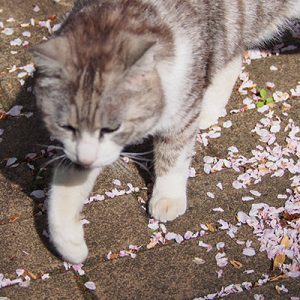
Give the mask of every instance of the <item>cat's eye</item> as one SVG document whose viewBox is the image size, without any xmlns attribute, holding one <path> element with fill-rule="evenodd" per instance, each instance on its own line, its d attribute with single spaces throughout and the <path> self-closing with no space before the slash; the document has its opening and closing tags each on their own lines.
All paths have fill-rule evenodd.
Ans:
<svg viewBox="0 0 300 300">
<path fill-rule="evenodd" d="M 60 127 L 67 131 L 72 132 L 74 134 L 76 134 L 78 130 L 74 127 L 70 125 L 64 125 L 60 126 Z"/>
<path fill-rule="evenodd" d="M 109 127 L 103 127 L 100 131 L 100 137 L 101 137 L 105 134 L 112 133 L 118 130 L 121 126 L 122 125 L 118 124 L 117 125 Z"/>
</svg>

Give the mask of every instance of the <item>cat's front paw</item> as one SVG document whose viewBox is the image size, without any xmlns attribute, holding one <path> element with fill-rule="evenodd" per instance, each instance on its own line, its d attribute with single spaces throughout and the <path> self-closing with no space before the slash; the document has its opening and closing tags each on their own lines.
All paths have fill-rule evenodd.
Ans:
<svg viewBox="0 0 300 300">
<path fill-rule="evenodd" d="M 88 249 L 84 239 L 84 234 L 82 225 L 78 222 L 75 223 L 57 226 L 49 224 L 50 236 L 51 239 L 56 248 L 61 255 L 63 259 L 70 263 L 77 264 L 81 263 L 85 261 L 88 255 Z"/>
<path fill-rule="evenodd" d="M 157 220 L 164 222 L 171 221 L 175 219 L 179 216 L 184 214 L 186 210 L 187 206 L 187 202 L 185 198 L 169 198 L 165 197 L 159 198 L 152 197 L 149 204 L 149 211 L 152 217 L 153 217 Z"/>
<path fill-rule="evenodd" d="M 201 113 L 199 120 L 200 120 L 199 127 L 200 129 L 204 130 L 218 123 L 218 119 L 221 117 L 225 117 L 227 113 L 225 108 L 217 112 L 211 113 L 205 112 L 207 113 Z"/>
</svg>

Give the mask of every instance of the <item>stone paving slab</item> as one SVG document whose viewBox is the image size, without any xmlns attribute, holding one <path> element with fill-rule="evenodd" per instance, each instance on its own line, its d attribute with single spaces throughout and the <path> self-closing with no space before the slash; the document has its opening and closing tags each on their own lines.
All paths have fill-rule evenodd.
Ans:
<svg viewBox="0 0 300 300">
<path fill-rule="evenodd" d="M 67 272 L 69 273 L 59 274 L 50 278 L 46 280 L 42 280 L 32 281 L 28 288 L 22 287 L 10 287 L 0 290 L 0 297 L 6 297 L 11 300 L 18 299 L 43 300 L 49 299 L 54 300 L 81 300 L 86 299 L 85 295 L 84 290 L 82 290 L 76 278 L 71 272 Z"/>
<path fill-rule="evenodd" d="M 19 222 L 10 223 L 0 226 L 0 234 L 1 238 L 0 249 L 0 269 L 3 274 L 8 277 L 14 277 L 16 269 L 22 268 L 35 273 L 45 272 L 62 266 L 62 262 L 55 257 L 47 248 L 47 246 L 40 240 L 43 239 L 46 243 L 47 241 L 46 237 L 41 234 L 46 227 L 46 221 L 44 217 L 40 217 L 35 219 L 32 218 Z"/>
<path fill-rule="evenodd" d="M 274 82 L 276 86 L 276 90 L 285 91 L 295 87 L 298 83 L 299 79 L 300 78 L 296 75 L 299 74 L 300 62 L 300 57 L 298 52 L 293 54 L 284 54 L 277 56 L 266 57 L 265 59 L 261 60 L 254 60 L 251 64 L 250 70 L 253 69 L 259 69 L 259 72 L 251 72 L 251 79 L 261 88 L 265 87 L 266 82 Z M 278 71 L 271 71 L 270 67 L 275 65 L 278 69 Z M 300 42 L 294 39 L 292 43 L 299 46 Z M 278 72 L 282 76 L 279 76 L 275 73 Z"/>
<path fill-rule="evenodd" d="M 85 217 L 92 223 L 87 226 L 85 234 L 90 251 L 90 259 L 94 256 L 103 258 L 110 251 L 118 251 L 124 249 L 128 249 L 129 245 L 142 245 L 147 243 L 150 238 L 150 232 L 147 230 L 148 218 L 134 197 L 127 195 L 92 205 L 85 210 Z M 44 234 L 47 229 L 45 216 L 40 216 L 22 221 L 18 221 L 0 226 L 0 235 L 2 241 L 0 245 L 0 268 L 1 272 L 8 276 L 13 276 L 17 267 L 36 272 L 45 272 L 54 269 L 61 268 L 62 262 L 52 254 L 53 250 L 47 238 Z"/>
<path fill-rule="evenodd" d="M 17 218 L 27 218 L 32 217 L 33 211 L 33 203 L 32 199 L 27 196 L 21 189 L 19 185 L 7 180 L 1 173 L 0 176 L 0 198 L 4 200 L 0 202 L 0 224 L 4 224 Z"/>
<path fill-rule="evenodd" d="M 54 15 L 61 16 L 71 7 L 73 1 L 61 1 L 43 0 L 39 1 L 29 0 L 24 1 L 22 0 L 17 0 L 9 1 L 1 0 L 0 5 L 2 10 L 0 14 L 1 21 L 5 21 L 12 16 L 17 24 L 28 23 L 32 17 L 38 23 L 39 20 L 45 20 L 49 17 Z M 12 80 L 16 75 L 12 73 L 7 73 L 6 68 L 9 68 L 13 65 L 19 66 L 27 64 L 30 59 L 30 56 L 27 50 L 29 46 L 15 48 L 10 46 L 9 43 L 12 39 L 12 37 L 1 34 L 0 45 L 1 56 L 0 57 L 0 108 L 9 108 L 15 101 L 18 94 L 19 84 L 16 80 Z M 30 28 L 32 35 L 29 40 L 30 40 L 29 47 L 34 44 L 40 42 L 43 37 L 49 35 L 46 29 L 41 30 L 38 26 Z M 16 34 L 24 40 L 25 40 L 21 33 L 27 29 L 19 27 L 18 25 L 16 29 Z M 33 9 L 37 3 L 41 11 L 35 13 Z M 18 54 L 13 56 L 10 52 L 12 50 L 17 50 Z M 6 27 L 12 26 L 15 27 L 14 24 L 8 23 Z M 17 98 L 20 102 L 20 97 Z"/>
<path fill-rule="evenodd" d="M 216 273 L 219 269 L 216 265 L 215 260 L 216 250 L 206 253 L 206 250 L 198 246 L 198 241 L 187 241 L 180 245 L 173 244 L 160 247 L 147 251 L 138 253 L 138 256 L 134 259 L 127 258 L 101 264 L 87 269 L 87 273 L 90 279 L 97 283 L 97 288 L 95 292 L 99 299 L 191 299 L 195 297 L 203 296 L 221 290 L 222 286 L 226 286 L 232 283 L 241 283 L 245 281 L 255 281 L 259 279 L 262 273 L 266 272 L 269 268 L 269 263 L 263 254 L 260 254 L 254 258 L 240 257 L 241 248 L 223 233 L 217 233 L 200 239 L 204 242 L 214 245 L 220 241 L 224 241 L 226 245 L 226 254 L 229 260 L 238 259 L 243 264 L 243 268 L 239 270 L 235 269 L 231 266 L 226 267 L 224 271 L 224 277 L 219 280 Z M 250 275 L 243 274 L 243 271 L 253 268 L 253 264 L 256 266 L 255 273 Z M 197 257 L 205 260 L 204 265 L 199 265 L 192 261 Z"/>
<path fill-rule="evenodd" d="M 122 168 L 116 165 L 113 165 L 106 168 L 100 173 L 94 188 L 92 194 L 100 194 L 104 195 L 106 192 L 110 191 L 115 188 L 119 190 L 128 190 L 128 184 L 132 184 L 135 187 L 141 189 L 145 188 L 145 183 L 138 170 L 134 163 L 130 162 L 128 163 L 124 163 Z M 112 182 L 117 179 L 122 185 L 117 185 Z"/>
<path fill-rule="evenodd" d="M 218 220 L 222 219 L 233 224 L 237 222 L 236 216 L 239 211 L 249 212 L 253 204 L 263 202 L 267 203 L 273 206 L 278 206 L 282 205 L 282 200 L 276 198 L 279 193 L 285 193 L 286 188 L 290 183 L 290 176 L 286 176 L 278 178 L 274 177 L 266 176 L 258 186 L 252 186 L 248 189 L 238 190 L 232 188 L 232 183 L 239 174 L 230 170 L 226 170 L 219 173 L 204 175 L 201 174 L 194 178 L 189 179 L 188 192 L 188 210 L 185 214 L 172 222 L 166 224 L 169 231 L 173 231 L 177 233 L 183 234 L 188 230 L 199 230 L 201 224 L 206 224 L 208 223 L 217 224 Z M 262 195 L 249 202 L 243 202 L 242 197 L 251 195 L 249 191 L 250 189 L 258 190 Z M 216 199 L 212 199 L 207 196 L 207 192 L 213 192 Z M 215 186 L 220 182 L 223 184 L 224 190 L 222 191 Z M 213 209 L 220 207 L 225 211 L 223 212 L 214 212 Z M 276 189 L 272 188 L 276 185 Z"/>
<path fill-rule="evenodd" d="M 203 172 L 203 159 L 205 155 L 226 158 L 227 148 L 233 145 L 237 146 L 243 155 L 250 158 L 251 152 L 259 142 L 259 136 L 250 132 L 264 115 L 254 110 L 236 114 L 229 114 L 220 120 L 219 125 L 230 119 L 234 125 L 229 129 L 223 128 L 221 138 L 209 141 L 207 148 L 197 144 L 195 157 L 192 165 L 196 170 L 196 177 L 189 180 L 189 208 L 186 214 L 173 222 L 166 224 L 168 231 L 184 235 L 188 230 L 200 231 L 200 224 L 211 224 L 216 229 L 215 233 L 179 244 L 168 242 L 164 245 L 147 250 L 151 234 L 148 225 L 149 217 L 138 201 L 140 196 L 146 201 L 151 188 L 128 195 L 86 205 L 84 212 L 85 218 L 90 221 L 85 232 L 90 251 L 90 255 L 83 268 L 87 273 L 81 277 L 63 269 L 63 263 L 53 253 L 48 241 L 42 233 L 46 226 L 46 215 L 36 216 L 41 213 L 42 201 L 38 202 L 29 196 L 33 189 L 47 189 L 50 179 L 51 167 L 43 176 L 43 180 L 37 183 L 35 179 L 36 174 L 27 167 L 24 158 L 29 152 L 41 152 L 41 145 L 50 143 L 48 135 L 41 125 L 32 94 L 26 90 L 33 82 L 29 79 L 21 89 L 15 72 L 9 73 L 7 68 L 28 64 L 31 60 L 26 47 L 20 47 L 16 56 L 9 52 L 17 49 L 9 46 L 9 41 L 20 36 L 23 29 L 14 25 L 15 33 L 13 37 L 1 36 L 0 43 L 0 109 L 8 110 L 12 105 L 19 104 L 24 106 L 23 112 L 33 112 L 32 118 L 18 117 L 1 120 L 0 127 L 4 132 L 0 146 L 0 273 L 15 279 L 15 270 L 20 267 L 35 274 L 50 272 L 50 280 L 32 280 L 28 288 L 21 288 L 17 286 L 0 289 L 0 294 L 11 299 L 180 299 L 190 299 L 219 291 L 225 286 L 246 281 L 256 282 L 265 273 L 273 277 L 272 263 L 264 253 L 259 252 L 259 243 L 248 226 L 241 226 L 235 238 L 243 241 L 252 240 L 257 255 L 251 258 L 242 255 L 244 245 L 240 246 L 224 232 L 218 229 L 217 222 L 219 218 L 236 225 L 236 215 L 239 210 L 248 213 L 253 203 L 264 202 L 276 207 L 283 206 L 285 201 L 277 198 L 278 193 L 285 193 L 285 189 L 290 186 L 290 174 L 276 179 L 266 175 L 258 186 L 251 186 L 251 189 L 259 190 L 263 195 L 251 202 L 242 202 L 241 198 L 249 194 L 249 189 L 237 190 L 232 188 L 232 182 L 239 174 L 232 170 L 228 170 L 208 175 Z M 270 81 L 276 84 L 276 90 L 289 91 L 296 86 L 299 80 L 300 60 L 299 53 L 290 53 L 287 55 L 273 56 L 258 60 L 253 60 L 246 70 L 250 72 L 250 77 L 257 85 L 258 89 L 265 88 L 265 83 Z M 0 20 L 4 21 L 9 17 L 14 17 L 17 23 L 26 22 L 33 16 L 36 20 L 46 20 L 48 16 L 62 15 L 71 7 L 73 0 L 60 0 L 58 4 L 51 0 L 38 1 L 40 10 L 37 14 L 31 10 L 37 1 L 29 0 L 0 1 Z M 147 183 L 131 162 L 124 168 L 115 167 L 106 169 L 99 178 L 92 194 L 104 194 L 116 187 L 111 181 L 118 178 L 122 183 L 120 189 L 131 183 L 136 187 L 143 188 Z M 263 294 L 266 299 L 289 299 L 300 294 L 299 279 L 289 279 L 256 287 L 250 291 L 228 296 L 228 299 L 253 299 L 255 294 Z M 217 280 L 216 249 L 206 253 L 205 249 L 197 245 L 200 240 L 215 245 L 220 242 L 225 242 L 225 253 L 229 260 L 236 259 L 244 265 L 241 269 L 236 269 L 229 263 L 224 269 L 224 276 Z M 110 250 L 115 254 L 131 245 L 143 246 L 135 259 L 124 258 L 108 261 L 104 258 Z M 293 106 L 287 117 L 279 115 L 285 125 L 291 117 L 299 124 L 300 118 L 300 103 L 298 98 L 287 101 Z M 238 81 L 228 106 L 228 111 L 243 107 L 242 101 L 245 97 L 240 95 L 238 89 L 242 82 Z M 32 36 L 29 40 L 30 46 L 40 42 L 44 36 L 49 36 L 47 29 L 36 26 L 30 29 Z M 6 159 L 16 156 L 22 163 L 16 168 L 5 168 Z M 277 295 L 275 285 L 285 285 L 289 290 L 288 294 Z M 85 281 L 93 280 L 96 285 L 96 292 L 88 291 L 84 286 Z M 35 162 L 37 171 L 48 158 L 43 157 Z M 205 259 L 205 264 L 199 265 L 192 261 L 196 256 Z M 255 269 L 254 273 L 249 275 L 242 273 L 247 269 Z M 283 144 L 285 136 L 278 133 L 278 140 Z M 280 69 L 276 72 L 269 71 L 272 64 Z M 224 212 L 212 212 L 215 207 L 222 207 Z M 215 186 L 220 182 L 224 185 L 223 192 Z M 214 192 L 215 199 L 208 198 L 207 192 Z M 143 146 L 141 152 L 151 150 Z M 280 104 L 274 110 L 279 114 Z"/>
<path fill-rule="evenodd" d="M 283 280 L 279 282 L 273 282 L 261 287 L 259 286 L 255 287 L 253 290 L 240 294 L 230 295 L 227 299 L 233 300 L 250 299 L 254 299 L 255 295 L 262 295 L 264 296 L 266 300 L 289 300 L 293 297 L 299 297 L 300 293 L 300 285 L 299 280 L 295 279 L 290 279 L 288 280 Z M 287 287 L 288 292 L 281 291 L 281 292 L 276 290 L 276 287 L 282 287 L 283 285 L 286 289 Z"/>
<path fill-rule="evenodd" d="M 90 257 L 95 256 L 103 258 L 110 251 L 114 252 L 122 250 L 128 249 L 129 245 L 143 245 L 150 241 L 150 230 L 147 229 L 148 221 L 148 217 L 134 197 L 130 196 L 123 196 L 86 207 L 84 213 L 86 219 L 91 222 L 86 228 L 85 234 L 90 251 Z"/>
</svg>

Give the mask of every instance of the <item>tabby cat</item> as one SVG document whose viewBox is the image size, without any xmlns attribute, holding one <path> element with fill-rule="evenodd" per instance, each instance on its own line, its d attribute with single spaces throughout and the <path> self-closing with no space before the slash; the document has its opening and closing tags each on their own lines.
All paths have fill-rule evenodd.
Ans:
<svg viewBox="0 0 300 300">
<path fill-rule="evenodd" d="M 65 260 L 74 263 L 81 263 L 86 259 L 88 252 L 79 215 L 84 202 L 90 192 L 101 169 L 119 159 L 122 149 L 127 145 L 138 143 L 148 136 L 154 136 L 155 175 L 156 179 L 149 205 L 150 216 L 163 222 L 172 221 L 187 210 L 186 186 L 196 133 L 199 128 L 204 129 L 217 122 L 218 118 L 226 113 L 225 107 L 240 71 L 243 50 L 256 46 L 278 34 L 279 28 L 289 26 L 288 18 L 300 17 L 300 0 L 122 0 L 80 0 L 65 20 L 60 30 L 50 40 L 35 47 L 32 51 L 37 70 L 35 90 L 38 105 L 43 114 L 43 119 L 52 136 L 63 144 L 65 155 L 74 163 L 70 168 L 57 167 L 54 173 L 48 205 L 49 230 L 52 242 Z"/>
</svg>

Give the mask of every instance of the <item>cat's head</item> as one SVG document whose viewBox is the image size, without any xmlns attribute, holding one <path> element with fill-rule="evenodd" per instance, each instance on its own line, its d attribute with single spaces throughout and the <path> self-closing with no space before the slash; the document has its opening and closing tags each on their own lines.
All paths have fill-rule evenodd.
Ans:
<svg viewBox="0 0 300 300">
<path fill-rule="evenodd" d="M 80 36 L 78 32 L 70 34 L 62 34 L 50 40 L 35 47 L 32 51 L 37 71 L 35 90 L 38 105 L 42 112 L 44 121 L 52 136 L 63 144 L 65 153 L 70 160 L 86 167 L 99 167 L 111 164 L 118 159 L 122 150 L 126 145 L 138 142 L 153 132 L 155 126 L 161 116 L 164 106 L 163 93 L 159 76 L 155 68 L 156 41 L 151 38 L 126 32 L 121 32 L 108 34 L 104 33 L 94 32 L 94 39 L 91 27 L 88 36 Z"/>
</svg>

